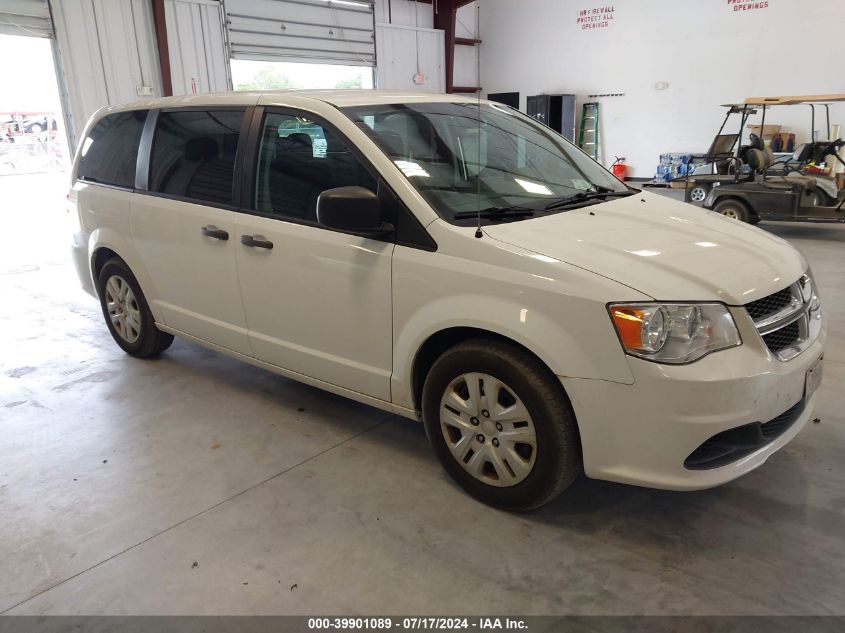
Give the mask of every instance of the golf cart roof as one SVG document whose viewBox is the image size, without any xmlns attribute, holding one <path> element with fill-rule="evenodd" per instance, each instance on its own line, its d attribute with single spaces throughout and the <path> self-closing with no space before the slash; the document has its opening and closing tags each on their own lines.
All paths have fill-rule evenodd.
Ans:
<svg viewBox="0 0 845 633">
<path fill-rule="evenodd" d="M 732 114 L 741 112 L 745 109 L 747 109 L 748 113 L 753 115 L 757 111 L 747 106 L 746 104 L 742 103 L 727 103 L 725 104 L 720 104 L 720 107 L 728 108 Z"/>
<path fill-rule="evenodd" d="M 770 97 L 751 97 L 746 99 L 743 105 L 758 106 L 812 104 L 818 103 L 827 104 L 837 102 L 845 102 L 845 94 L 825 94 L 823 95 L 776 96 Z"/>
</svg>

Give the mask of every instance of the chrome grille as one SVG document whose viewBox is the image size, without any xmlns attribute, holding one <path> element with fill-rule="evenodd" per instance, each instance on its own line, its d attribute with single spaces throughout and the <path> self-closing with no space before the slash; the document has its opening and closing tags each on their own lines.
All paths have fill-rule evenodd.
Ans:
<svg viewBox="0 0 845 633">
<path fill-rule="evenodd" d="M 780 329 L 776 330 L 769 334 L 763 335 L 763 339 L 767 346 L 772 352 L 777 353 L 788 347 L 797 341 L 800 337 L 800 328 L 798 320 Z"/>
<path fill-rule="evenodd" d="M 813 286 L 813 282 L 809 275 L 805 273 L 799 280 L 782 290 L 750 303 L 745 306 L 766 346 L 776 357 L 783 361 L 789 360 L 808 347 L 818 334 L 820 330 L 821 308 Z"/>
<path fill-rule="evenodd" d="M 792 287 L 788 287 L 783 290 L 753 302 L 746 306 L 747 311 L 754 321 L 757 321 L 775 314 L 789 306 L 793 298 Z"/>
</svg>

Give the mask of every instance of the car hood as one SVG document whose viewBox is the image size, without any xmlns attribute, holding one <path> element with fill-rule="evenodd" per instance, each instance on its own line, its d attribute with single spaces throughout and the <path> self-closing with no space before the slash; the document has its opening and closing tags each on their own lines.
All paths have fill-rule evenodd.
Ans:
<svg viewBox="0 0 845 633">
<path fill-rule="evenodd" d="M 806 262 L 801 254 L 782 239 L 747 224 L 663 196 L 642 192 L 631 196 L 581 208 L 516 222 L 487 225 L 483 230 L 489 237 L 590 271 L 626 285 L 657 300 L 676 301 L 718 300 L 733 305 L 742 305 L 768 295 L 796 281 L 806 269 Z"/>
</svg>

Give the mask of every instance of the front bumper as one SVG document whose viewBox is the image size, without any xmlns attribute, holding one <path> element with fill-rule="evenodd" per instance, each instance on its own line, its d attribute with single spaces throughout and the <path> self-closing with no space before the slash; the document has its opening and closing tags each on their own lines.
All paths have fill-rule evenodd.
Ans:
<svg viewBox="0 0 845 633">
<path fill-rule="evenodd" d="M 753 423 L 765 423 L 787 412 L 804 398 L 806 373 L 822 355 L 825 336 L 824 330 L 804 352 L 788 362 L 779 361 L 769 352 L 756 332 L 741 329 L 743 346 L 713 354 L 689 365 L 679 366 L 661 365 L 628 357 L 635 383 L 628 385 L 606 381 L 562 377 L 561 381 L 572 403 L 580 431 L 586 475 L 593 478 L 671 490 L 692 490 L 710 488 L 732 480 L 763 464 L 767 458 L 795 437 L 812 416 L 815 394 L 807 399 L 799 415 L 791 421 L 789 427 L 773 440 L 733 461 L 713 468 L 695 469 L 685 467 L 684 461 L 707 440 L 722 432 Z"/>
</svg>

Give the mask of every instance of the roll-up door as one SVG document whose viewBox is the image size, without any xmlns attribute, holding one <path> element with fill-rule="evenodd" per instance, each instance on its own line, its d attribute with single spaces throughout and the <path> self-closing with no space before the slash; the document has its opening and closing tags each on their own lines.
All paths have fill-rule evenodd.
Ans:
<svg viewBox="0 0 845 633">
<path fill-rule="evenodd" d="M 49 38 L 53 37 L 53 32 L 49 8 L 47 0 L 0 0 L 0 35 L 7 35 L 30 36 Z"/>
<path fill-rule="evenodd" d="M 226 0 L 226 11 L 230 50 L 232 58 L 272 61 L 315 62 L 333 64 L 375 66 L 374 9 L 373 0 Z"/>
</svg>

